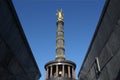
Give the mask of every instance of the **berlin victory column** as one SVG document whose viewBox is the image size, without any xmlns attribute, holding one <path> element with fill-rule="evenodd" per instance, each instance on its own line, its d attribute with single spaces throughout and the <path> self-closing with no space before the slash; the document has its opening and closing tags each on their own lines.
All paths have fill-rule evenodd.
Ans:
<svg viewBox="0 0 120 80">
<path fill-rule="evenodd" d="M 56 24 L 57 26 L 56 41 L 56 56 L 55 60 L 51 61 L 50 61 L 46 64 L 45 65 L 46 75 L 46 79 L 44 80 L 74 80 L 76 79 L 75 75 L 75 71 L 76 65 L 75 63 L 69 60 L 67 60 L 65 59 L 65 55 L 64 40 L 64 27 L 63 29 L 64 24 L 63 13 L 62 9 L 60 10 L 58 10 L 56 14 L 58 16 Z"/>
</svg>

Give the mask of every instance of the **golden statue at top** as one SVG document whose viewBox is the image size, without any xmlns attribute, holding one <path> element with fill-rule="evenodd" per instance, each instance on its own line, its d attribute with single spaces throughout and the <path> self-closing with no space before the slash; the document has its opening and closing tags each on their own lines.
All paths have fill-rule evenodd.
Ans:
<svg viewBox="0 0 120 80">
<path fill-rule="evenodd" d="M 63 19 L 63 15 L 64 15 L 62 11 L 62 9 L 59 10 L 58 9 L 56 14 L 58 17 L 58 21 L 64 20 Z"/>
</svg>

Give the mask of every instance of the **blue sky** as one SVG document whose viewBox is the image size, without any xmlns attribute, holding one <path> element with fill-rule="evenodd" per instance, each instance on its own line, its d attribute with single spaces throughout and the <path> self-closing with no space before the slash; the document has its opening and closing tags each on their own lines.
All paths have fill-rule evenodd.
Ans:
<svg viewBox="0 0 120 80">
<path fill-rule="evenodd" d="M 54 14 L 56 14 L 56 10 L 62 8 L 64 13 L 64 26 L 65 46 L 65 55 L 67 60 L 70 60 L 76 63 L 77 66 L 76 71 L 76 78 L 81 67 L 83 61 L 86 54 L 91 41 L 101 14 L 102 8 L 103 10 L 104 2 L 106 0 L 13 0 L 14 5 L 18 15 L 19 19 L 24 31 L 36 61 L 42 75 L 41 80 L 44 80 L 45 78 L 45 72 L 44 65 L 51 60 L 53 60 L 55 59 L 56 51 L 55 53 L 56 43 L 56 22 L 57 16 Z"/>
</svg>

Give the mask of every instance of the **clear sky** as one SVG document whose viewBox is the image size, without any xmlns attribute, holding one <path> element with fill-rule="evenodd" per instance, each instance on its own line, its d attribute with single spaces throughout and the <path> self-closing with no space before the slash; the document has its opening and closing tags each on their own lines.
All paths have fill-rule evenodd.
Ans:
<svg viewBox="0 0 120 80">
<path fill-rule="evenodd" d="M 76 78 L 81 67 L 83 61 L 86 54 L 91 41 L 101 14 L 102 8 L 103 10 L 104 2 L 106 0 L 13 0 L 14 5 L 18 15 L 19 19 L 24 31 L 36 61 L 42 75 L 41 80 L 44 80 L 45 78 L 45 72 L 44 65 L 51 60 L 53 60 L 55 59 L 56 51 L 55 53 L 56 43 L 56 21 L 57 17 L 56 14 L 56 10 L 62 8 L 64 13 L 64 26 L 65 46 L 65 53 L 66 59 L 70 60 L 76 63 L 77 67 L 76 68 Z"/>
</svg>

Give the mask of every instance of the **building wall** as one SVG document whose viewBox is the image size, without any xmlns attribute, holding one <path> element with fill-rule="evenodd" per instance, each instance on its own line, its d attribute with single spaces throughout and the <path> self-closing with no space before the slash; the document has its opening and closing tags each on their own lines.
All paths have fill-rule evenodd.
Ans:
<svg viewBox="0 0 120 80">
<path fill-rule="evenodd" d="M 86 56 L 84 60 L 83 64 L 79 72 L 78 77 L 79 80 L 120 80 L 120 48 L 120 0 L 107 0 L 103 9 L 103 11 L 99 21 L 94 35 L 91 43 Z"/>
<path fill-rule="evenodd" d="M 28 44 L 27 40 L 25 36 L 22 28 L 19 21 L 14 8 L 11 0 L 0 0 L 0 80 L 38 80 L 41 75 L 34 58 L 32 54 L 31 50 Z"/>
</svg>

